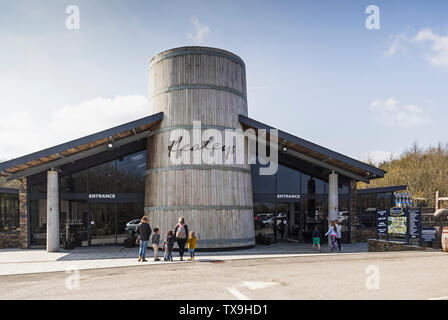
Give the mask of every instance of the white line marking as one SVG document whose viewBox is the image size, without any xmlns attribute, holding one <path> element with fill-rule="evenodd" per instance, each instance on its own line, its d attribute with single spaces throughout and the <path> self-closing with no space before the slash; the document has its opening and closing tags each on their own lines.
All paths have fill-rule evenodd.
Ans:
<svg viewBox="0 0 448 320">
<path fill-rule="evenodd" d="M 238 300 L 251 300 L 248 297 L 243 294 L 238 290 L 234 287 L 229 287 L 231 288 L 227 288 L 229 292 L 235 296 Z"/>
<path fill-rule="evenodd" d="M 272 286 L 278 285 L 278 283 L 274 282 L 252 282 L 244 281 L 240 284 L 243 286 L 244 286 L 248 287 L 251 290 L 261 289 Z"/>
<path fill-rule="evenodd" d="M 428 298 L 428 300 L 448 300 L 448 296 L 443 296 L 445 297 L 432 298 Z"/>
</svg>

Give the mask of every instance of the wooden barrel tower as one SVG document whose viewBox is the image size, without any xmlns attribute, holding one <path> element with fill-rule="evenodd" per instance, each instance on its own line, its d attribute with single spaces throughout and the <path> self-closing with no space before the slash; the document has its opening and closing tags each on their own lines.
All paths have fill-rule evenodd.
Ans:
<svg viewBox="0 0 448 320">
<path fill-rule="evenodd" d="M 226 129 L 242 129 L 237 115 L 247 115 L 247 98 L 245 65 L 242 59 L 236 55 L 224 50 L 205 47 L 182 47 L 165 51 L 155 56 L 150 62 L 150 114 L 164 112 L 164 119 L 148 139 L 148 147 L 145 204 L 145 213 L 149 218 L 152 227 L 159 227 L 163 236 L 176 225 L 179 217 L 183 215 L 190 230 L 195 231 L 198 237 L 198 248 L 231 248 L 251 246 L 255 244 L 252 187 L 250 166 L 246 164 L 206 164 L 202 163 L 176 164 L 171 161 L 168 146 L 172 143 L 171 136 L 174 130 L 184 129 L 192 135 L 193 121 L 200 121 L 202 129 L 215 129 L 222 132 Z"/>
</svg>

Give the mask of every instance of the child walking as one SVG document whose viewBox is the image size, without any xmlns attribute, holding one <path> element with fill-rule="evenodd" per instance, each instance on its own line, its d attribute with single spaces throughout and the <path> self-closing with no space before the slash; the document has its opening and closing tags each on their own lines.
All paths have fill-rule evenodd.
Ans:
<svg viewBox="0 0 448 320">
<path fill-rule="evenodd" d="M 154 261 L 160 261 L 160 259 L 158 257 L 158 252 L 160 240 L 160 232 L 159 228 L 154 228 L 154 233 L 151 238 L 152 245 L 154 252 Z"/>
<path fill-rule="evenodd" d="M 196 239 L 195 234 L 192 230 L 189 235 L 189 237 L 187 241 L 187 247 L 190 254 L 190 258 L 187 260 L 194 260 L 194 252 L 196 247 L 197 241 L 197 237 Z"/>
<path fill-rule="evenodd" d="M 321 239 L 321 235 L 320 231 L 316 225 L 312 235 L 313 240 L 313 244 L 312 249 L 314 252 L 315 246 L 316 244 L 320 253 L 321 251 L 320 241 Z"/>
<path fill-rule="evenodd" d="M 165 251 L 164 257 L 164 261 L 173 261 L 172 254 L 172 252 L 174 245 L 175 240 L 174 235 L 172 230 L 171 230 L 169 231 L 168 231 L 167 235 L 164 241 L 163 248 Z"/>
<path fill-rule="evenodd" d="M 329 229 L 325 235 L 326 236 L 330 236 L 331 242 L 331 247 L 330 251 L 332 252 L 336 252 L 337 250 L 337 227 L 334 221 L 332 221 L 331 220 Z"/>
</svg>

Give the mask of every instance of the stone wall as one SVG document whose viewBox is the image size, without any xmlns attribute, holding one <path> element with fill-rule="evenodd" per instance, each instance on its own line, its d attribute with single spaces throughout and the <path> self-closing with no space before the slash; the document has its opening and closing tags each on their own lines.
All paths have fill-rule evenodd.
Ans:
<svg viewBox="0 0 448 320">
<path fill-rule="evenodd" d="M 369 239 L 375 238 L 376 237 L 376 233 L 374 229 L 373 228 L 363 229 L 359 229 L 359 228 L 352 231 L 352 235 L 353 233 L 356 239 L 356 242 L 365 242 Z"/>
<path fill-rule="evenodd" d="M 20 246 L 19 236 L 19 232 L 8 232 L 6 233 L 0 233 L 0 248 L 19 248 Z"/>
<path fill-rule="evenodd" d="M 20 248 L 28 248 L 29 244 L 28 233 L 28 212 L 27 189 L 27 182 L 26 178 L 22 178 L 18 180 L 20 180 L 19 193 L 19 198 L 20 220 L 20 224 L 19 243 Z"/>
<path fill-rule="evenodd" d="M 357 220 L 357 213 L 356 192 L 356 181 L 352 180 L 350 184 L 350 198 L 349 202 L 350 218 L 350 226 L 351 239 L 350 237 L 351 243 L 361 242 L 358 239 L 356 230 Z"/>
<path fill-rule="evenodd" d="M 398 251 L 410 251 L 425 250 L 425 248 L 423 247 L 411 245 L 406 245 L 406 243 L 397 241 L 378 240 L 374 239 L 368 239 L 367 241 L 368 247 L 368 251 L 371 252 L 375 252 Z"/>
</svg>

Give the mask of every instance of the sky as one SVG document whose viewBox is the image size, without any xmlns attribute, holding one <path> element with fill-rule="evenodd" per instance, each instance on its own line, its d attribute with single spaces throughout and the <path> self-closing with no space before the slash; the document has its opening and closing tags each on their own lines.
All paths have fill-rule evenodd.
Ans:
<svg viewBox="0 0 448 320">
<path fill-rule="evenodd" d="M 448 112 L 448 1 L 377 0 L 299 1 L 201 1 L 63 0 L 0 0 L 0 159 L 11 159 L 149 115 L 148 92 L 150 59 L 161 51 L 181 46 L 200 45 L 221 48 L 239 55 L 246 63 L 249 117 L 328 148 L 360 160 L 378 162 L 398 155 L 415 142 L 424 147 L 448 142 L 446 127 Z M 373 12 L 365 8 L 375 4 L 379 10 L 378 29 L 366 28 L 366 21 Z M 71 4 L 79 8 L 79 29 L 74 18 Z"/>
</svg>

